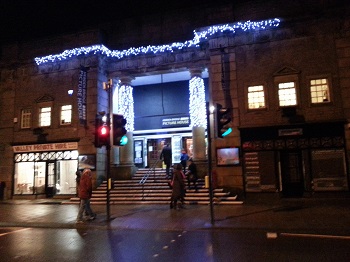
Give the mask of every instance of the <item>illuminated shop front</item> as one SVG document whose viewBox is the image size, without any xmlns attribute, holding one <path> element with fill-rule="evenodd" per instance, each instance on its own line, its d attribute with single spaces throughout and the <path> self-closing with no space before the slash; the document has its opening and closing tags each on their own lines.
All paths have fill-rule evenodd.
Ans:
<svg viewBox="0 0 350 262">
<path fill-rule="evenodd" d="M 14 175 L 14 195 L 45 195 L 49 197 L 58 194 L 76 194 L 76 173 L 78 166 L 78 142 L 70 142 L 68 143 L 61 143 L 39 144 L 13 146 L 15 166 Z"/>
</svg>

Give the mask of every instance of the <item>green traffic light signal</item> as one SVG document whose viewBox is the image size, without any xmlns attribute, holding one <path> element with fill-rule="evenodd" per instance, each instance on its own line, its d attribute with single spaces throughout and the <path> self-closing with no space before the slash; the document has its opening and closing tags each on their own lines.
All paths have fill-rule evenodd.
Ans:
<svg viewBox="0 0 350 262">
<path fill-rule="evenodd" d="M 127 144 L 128 140 L 127 136 L 124 135 L 120 140 L 120 145 L 123 146 Z"/>
<path fill-rule="evenodd" d="M 123 146 L 127 144 L 128 143 L 128 139 L 126 135 L 127 131 L 125 128 L 125 126 L 127 122 L 123 115 L 113 114 L 113 145 L 118 146 Z"/>
<path fill-rule="evenodd" d="M 216 121 L 217 133 L 217 137 L 222 138 L 223 138 L 232 132 L 232 128 L 227 126 L 226 125 L 232 121 L 230 120 L 232 120 L 230 116 L 231 110 L 228 108 L 222 108 L 224 107 L 220 104 L 216 104 Z"/>
</svg>

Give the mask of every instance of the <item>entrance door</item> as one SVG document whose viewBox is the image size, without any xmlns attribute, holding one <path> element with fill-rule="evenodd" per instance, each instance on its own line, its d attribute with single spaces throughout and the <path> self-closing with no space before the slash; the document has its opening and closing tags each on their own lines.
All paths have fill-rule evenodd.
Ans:
<svg viewBox="0 0 350 262">
<path fill-rule="evenodd" d="M 56 172 L 56 162 L 54 161 L 48 161 L 46 167 L 46 186 L 45 190 L 47 198 L 48 197 L 52 197 L 56 192 L 56 183 L 57 179 Z"/>
<path fill-rule="evenodd" d="M 304 184 L 302 168 L 302 159 L 300 151 L 287 151 L 285 152 L 281 152 L 281 168 L 282 188 L 282 192 L 284 196 L 289 197 L 301 197 L 304 192 Z"/>
<path fill-rule="evenodd" d="M 167 138 L 163 139 L 148 139 L 147 142 L 147 166 L 150 167 L 156 167 L 161 168 L 163 164 L 163 162 L 159 160 L 161 152 L 165 144 L 170 144 L 171 146 L 171 140 L 170 138 Z"/>
</svg>

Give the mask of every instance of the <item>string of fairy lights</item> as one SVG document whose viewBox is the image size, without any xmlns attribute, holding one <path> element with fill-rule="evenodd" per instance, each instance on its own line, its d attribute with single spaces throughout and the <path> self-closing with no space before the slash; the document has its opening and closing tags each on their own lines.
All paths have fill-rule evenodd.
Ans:
<svg viewBox="0 0 350 262">
<path fill-rule="evenodd" d="M 195 76 L 190 79 L 189 86 L 190 97 L 189 98 L 189 107 L 191 127 L 200 127 L 198 126 L 206 127 L 206 111 L 205 94 L 205 90 L 204 81 L 201 77 Z"/>
<path fill-rule="evenodd" d="M 262 30 L 279 27 L 280 22 L 279 18 L 257 21 L 250 21 L 211 26 L 198 31 L 194 30 L 194 39 L 183 42 L 176 42 L 169 44 L 155 46 L 151 45 L 138 47 L 131 47 L 125 50 L 111 50 L 101 44 L 84 47 L 75 48 L 63 51 L 62 53 L 49 55 L 40 57 L 35 57 L 35 61 L 37 65 L 61 61 L 74 57 L 82 55 L 91 55 L 99 54 L 118 59 L 120 59 L 131 56 L 135 56 L 143 54 L 153 54 L 169 52 L 173 52 L 177 50 L 181 50 L 187 48 L 199 48 L 199 44 L 216 35 L 230 34 L 234 34 L 238 31 Z"/>
<path fill-rule="evenodd" d="M 203 29 L 199 31 L 194 30 L 194 39 L 183 42 L 177 42 L 170 44 L 154 46 L 143 46 L 135 48 L 131 47 L 125 50 L 110 50 L 103 45 L 94 45 L 66 50 L 59 54 L 55 54 L 41 57 L 36 57 L 35 61 L 37 65 L 53 62 L 62 61 L 74 57 L 82 55 L 92 55 L 99 54 L 114 58 L 120 59 L 131 56 L 136 56 L 142 54 L 155 54 L 159 53 L 172 52 L 186 48 L 198 48 L 199 44 L 206 41 L 211 37 L 218 35 L 229 34 L 234 34 L 238 30 L 246 31 L 251 30 L 262 30 L 279 26 L 280 22 L 279 18 L 269 19 L 270 20 L 240 22 L 236 23 L 212 26 Z M 206 114 L 202 112 L 206 112 L 205 97 L 205 88 L 203 78 L 196 76 L 191 78 L 189 85 L 190 98 L 189 99 L 189 106 L 191 122 L 191 127 L 201 126 L 206 128 Z M 134 129 L 134 105 L 132 92 L 133 88 L 129 85 L 120 85 L 118 92 L 119 94 L 118 113 L 124 115 L 127 120 L 126 129 L 131 133 Z"/>
<path fill-rule="evenodd" d="M 129 85 L 124 84 L 119 86 L 118 93 L 119 94 L 118 99 L 118 114 L 120 114 L 124 116 L 127 120 L 125 127 L 128 132 L 130 132 L 134 131 L 134 108 L 133 91 L 133 87 Z"/>
</svg>

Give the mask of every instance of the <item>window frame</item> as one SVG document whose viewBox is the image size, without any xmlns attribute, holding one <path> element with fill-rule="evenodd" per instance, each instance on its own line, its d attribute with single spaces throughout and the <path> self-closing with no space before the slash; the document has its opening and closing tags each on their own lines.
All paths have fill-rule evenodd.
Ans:
<svg viewBox="0 0 350 262">
<path fill-rule="evenodd" d="M 53 108 L 51 104 L 41 104 L 40 106 L 39 104 L 38 115 L 38 126 L 41 127 L 50 127 L 52 124 L 52 110 Z M 49 117 L 49 124 L 47 125 L 43 125 L 42 122 L 42 113 L 43 115 L 42 110 L 44 108 L 50 108 Z"/>
<path fill-rule="evenodd" d="M 73 108 L 72 104 L 65 104 L 61 106 L 60 107 L 60 125 L 63 126 L 71 125 L 72 124 Z M 70 122 L 62 122 L 64 121 L 63 117 L 63 113 L 69 111 L 70 113 Z M 62 108 L 67 106 L 70 106 L 70 109 L 66 110 L 65 110 Z"/>
<path fill-rule="evenodd" d="M 298 75 L 292 74 L 291 75 L 275 76 L 274 79 L 275 86 L 277 91 L 276 93 L 278 105 L 279 108 L 298 107 L 300 104 L 300 100 L 299 95 L 300 91 L 299 86 L 299 79 Z M 279 91 L 280 91 L 279 84 L 285 83 L 289 83 L 290 82 L 294 82 L 295 96 L 296 103 L 292 105 L 281 105 L 281 103 Z"/>
<path fill-rule="evenodd" d="M 20 125 L 21 129 L 30 129 L 32 126 L 32 109 L 30 108 L 25 108 L 21 110 L 21 121 Z M 28 126 L 25 126 L 24 123 L 27 122 L 28 124 Z M 29 111 L 29 114 L 28 112 L 26 113 L 23 111 Z M 26 117 L 26 121 L 25 119 Z"/>
<path fill-rule="evenodd" d="M 248 111 L 261 110 L 266 110 L 267 108 L 267 91 L 266 84 L 264 83 L 254 83 L 246 85 L 245 91 L 246 93 L 246 108 Z M 257 87 L 260 86 L 262 87 L 262 91 L 256 91 L 256 93 L 261 92 L 263 93 L 263 100 L 264 106 L 262 107 L 251 108 L 248 106 L 252 103 L 249 102 L 249 94 L 253 94 L 255 92 L 249 92 L 249 88 L 252 87 Z"/>
<path fill-rule="evenodd" d="M 333 104 L 333 100 L 332 85 L 331 77 L 328 73 L 327 75 L 319 75 L 309 76 L 306 78 L 307 80 L 308 94 L 309 98 L 309 102 L 311 106 L 317 106 L 328 105 Z M 328 88 L 328 95 L 329 101 L 320 102 L 318 103 L 312 102 L 311 87 L 311 81 L 314 80 L 319 80 L 321 79 L 325 79 L 327 80 Z"/>
</svg>

